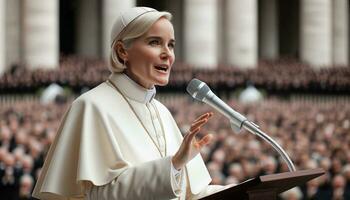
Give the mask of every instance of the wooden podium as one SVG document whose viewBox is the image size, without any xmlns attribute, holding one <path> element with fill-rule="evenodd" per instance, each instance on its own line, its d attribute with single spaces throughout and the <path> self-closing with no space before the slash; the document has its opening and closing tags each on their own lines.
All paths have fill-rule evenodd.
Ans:
<svg viewBox="0 0 350 200">
<path fill-rule="evenodd" d="M 234 186 L 210 195 L 200 199 L 202 200 L 227 200 L 232 199 L 247 200 L 272 200 L 277 199 L 278 194 L 297 186 L 304 184 L 308 181 L 324 174 L 325 172 L 322 168 L 317 168 L 319 169 L 303 170 L 292 172 L 288 172 L 276 174 L 260 176 L 246 181 Z"/>
</svg>

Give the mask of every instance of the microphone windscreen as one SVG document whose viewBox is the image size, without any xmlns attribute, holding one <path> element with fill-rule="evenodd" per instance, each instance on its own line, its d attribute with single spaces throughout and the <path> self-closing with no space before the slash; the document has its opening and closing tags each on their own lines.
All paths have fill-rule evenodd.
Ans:
<svg viewBox="0 0 350 200">
<path fill-rule="evenodd" d="M 194 78 L 189 83 L 186 89 L 189 94 L 194 98 L 200 101 L 203 101 L 207 94 L 210 90 L 210 88 L 203 82 L 199 80 Z"/>
</svg>

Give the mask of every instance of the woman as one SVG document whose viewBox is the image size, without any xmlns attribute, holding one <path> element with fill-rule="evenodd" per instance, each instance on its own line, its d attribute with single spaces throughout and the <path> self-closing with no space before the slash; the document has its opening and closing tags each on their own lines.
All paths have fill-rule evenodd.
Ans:
<svg viewBox="0 0 350 200">
<path fill-rule="evenodd" d="M 64 117 L 61 126 L 48 154 L 40 177 L 33 192 L 34 197 L 42 199 L 68 199 L 72 198 L 83 199 L 174 199 L 195 199 L 209 192 L 208 184 L 211 180 L 199 152 L 202 147 L 210 142 L 212 135 L 207 135 L 197 142 L 195 136 L 212 115 L 212 113 L 203 114 L 193 122 L 189 132 L 183 138 L 171 114 L 161 103 L 154 99 L 156 85 L 162 86 L 168 83 L 171 68 L 175 59 L 174 50 L 175 42 L 173 26 L 170 21 L 172 15 L 167 12 L 159 12 L 153 9 L 144 7 L 135 7 L 121 14 L 115 23 L 111 36 L 111 59 L 110 69 L 112 73 L 108 80 L 78 98 L 74 101 Z"/>
</svg>

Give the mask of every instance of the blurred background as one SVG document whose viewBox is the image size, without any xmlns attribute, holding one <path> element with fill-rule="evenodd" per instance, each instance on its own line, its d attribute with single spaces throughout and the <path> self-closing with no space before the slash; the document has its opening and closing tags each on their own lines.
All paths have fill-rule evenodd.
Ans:
<svg viewBox="0 0 350 200">
<path fill-rule="evenodd" d="M 262 130 L 276 140 L 288 153 L 298 169 L 312 169 L 320 167 L 326 171 L 325 175 L 281 195 L 280 199 L 350 199 L 350 125 L 349 4 L 347 0 L 137 0 L 0 0 L 0 199 L 31 199 L 30 195 L 49 148 L 54 138 L 62 116 L 72 101 L 79 95 L 103 82 L 110 73 L 107 67 L 110 48 L 109 34 L 114 21 L 121 11 L 133 6 L 146 6 L 169 11 L 173 14 L 176 39 L 176 62 L 173 67 L 170 81 L 167 86 L 157 88 L 157 98 L 169 108 L 182 131 L 186 132 L 194 118 L 205 111 L 213 111 L 209 106 L 194 101 L 185 91 L 188 82 L 195 77 L 207 83 L 216 94 L 236 110 L 260 126 Z M 289 171 L 287 166 L 269 144 L 244 130 L 238 133 L 231 130 L 228 120 L 217 112 L 202 133 L 214 133 L 215 141 L 201 152 L 215 184 L 239 183 L 255 176 Z"/>
</svg>

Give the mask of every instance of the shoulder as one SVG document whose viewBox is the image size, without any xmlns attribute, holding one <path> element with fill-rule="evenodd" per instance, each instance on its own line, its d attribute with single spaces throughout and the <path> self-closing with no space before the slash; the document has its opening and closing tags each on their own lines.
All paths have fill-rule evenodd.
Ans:
<svg viewBox="0 0 350 200">
<path fill-rule="evenodd" d="M 92 89 L 84 93 L 75 99 L 72 103 L 71 107 L 74 108 L 76 107 L 81 109 L 84 110 L 87 108 L 93 108 L 93 110 L 104 111 L 108 111 L 110 107 L 118 107 L 115 105 L 121 104 L 121 98 L 118 92 L 117 92 L 107 84 L 104 82 Z"/>
<path fill-rule="evenodd" d="M 86 92 L 82 94 L 78 97 L 76 98 L 74 102 L 90 102 L 96 100 L 98 100 L 101 95 L 106 94 L 106 91 L 107 93 L 109 89 L 107 84 L 104 82 Z"/>
<path fill-rule="evenodd" d="M 112 100 L 110 99 L 120 98 L 120 96 L 118 92 L 117 92 L 106 83 L 104 82 L 84 93 L 77 98 L 73 101 L 73 104 L 92 104 L 94 105 L 105 104 Z"/>
</svg>

